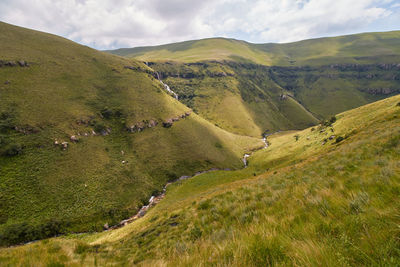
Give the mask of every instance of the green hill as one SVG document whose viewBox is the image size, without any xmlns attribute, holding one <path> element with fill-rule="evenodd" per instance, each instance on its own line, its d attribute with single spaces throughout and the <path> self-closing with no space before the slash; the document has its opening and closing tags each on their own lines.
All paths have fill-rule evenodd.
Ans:
<svg viewBox="0 0 400 267">
<path fill-rule="evenodd" d="M 315 39 L 285 44 L 253 44 L 232 39 L 216 38 L 150 47 L 120 49 L 107 52 L 148 62 L 149 66 L 160 73 L 161 78 L 179 95 L 180 101 L 211 122 L 231 132 L 259 137 L 263 133 L 271 133 L 279 130 L 302 129 L 334 114 L 394 95 L 400 92 L 400 78 L 398 72 L 400 68 L 400 31 L 379 33 L 368 33 L 337 37 Z"/>
<path fill-rule="evenodd" d="M 393 32 L 370 33 L 366 33 L 335 37 L 321 38 L 282 44 L 254 44 L 239 40 L 222 38 L 214 38 L 189 41 L 164 45 L 147 47 L 125 48 L 108 51 L 114 54 L 129 57 L 133 57 L 143 61 L 179 61 L 188 63 L 193 62 L 215 60 L 233 60 L 243 62 L 248 62 L 270 66 L 288 66 L 321 65 L 340 63 L 365 64 L 400 62 L 400 31 L 391 31 Z"/>
<path fill-rule="evenodd" d="M 213 168 L 242 168 L 241 158 L 244 152 L 263 144 L 259 139 L 237 136 L 216 127 L 190 111 L 187 107 L 168 95 L 159 81 L 154 78 L 152 70 L 140 62 L 115 56 L 92 49 L 53 35 L 21 28 L 0 22 L 0 231 L 0 235 L 9 234 L 10 242 L 26 241 L 62 233 L 101 230 L 106 222 L 112 225 L 136 212 L 141 205 L 147 202 L 151 195 L 161 190 L 167 181 Z M 2 245 L 8 241 L 0 237 Z M 20 234 L 25 237 L 18 240 Z"/>
<path fill-rule="evenodd" d="M 400 96 L 395 96 L 339 114 L 322 125 L 300 131 L 279 133 L 268 137 L 269 147 L 254 153 L 249 159 L 249 166 L 243 170 L 210 172 L 169 186 L 164 199 L 143 217 L 119 229 L 96 234 L 73 235 L 45 240 L 22 246 L 0 249 L 0 262 L 4 265 L 67 266 L 122 265 L 157 266 L 191 266 L 195 265 L 240 266 L 315 266 L 398 266 L 400 262 L 399 238 L 400 184 Z"/>
</svg>

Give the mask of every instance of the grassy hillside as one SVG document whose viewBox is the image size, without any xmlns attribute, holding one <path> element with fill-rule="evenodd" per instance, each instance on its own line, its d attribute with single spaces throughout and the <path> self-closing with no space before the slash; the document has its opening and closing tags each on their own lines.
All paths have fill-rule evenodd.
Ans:
<svg viewBox="0 0 400 267">
<path fill-rule="evenodd" d="M 290 43 L 282 44 L 254 44 L 238 40 L 221 38 L 214 38 L 190 41 L 157 46 L 148 47 L 126 48 L 108 51 L 114 54 L 130 57 L 134 57 L 144 61 L 152 61 L 156 60 L 167 61 L 195 62 L 209 60 L 232 60 L 244 62 L 250 62 L 269 66 L 314 65 L 342 63 L 364 64 L 383 63 L 392 63 L 400 61 L 400 31 L 394 31 L 390 32 L 357 34 L 345 36 L 313 39 Z"/>
<path fill-rule="evenodd" d="M 45 266 L 46 264 L 75 266 L 107 265 L 105 264 L 152 266 L 156 265 L 175 266 L 212 265 L 225 266 L 286 266 L 290 265 L 301 266 L 364 266 L 398 266 L 400 262 L 399 238 L 400 184 L 400 95 L 336 115 L 336 119 L 319 126 L 300 131 L 276 134 L 269 137 L 270 146 L 254 154 L 250 159 L 249 167 L 238 171 L 221 171 L 205 174 L 168 187 L 167 196 L 144 217 L 121 229 L 95 234 L 54 238 L 19 247 L 1 249 L 0 256 L 3 265 L 26 265 Z"/>
<path fill-rule="evenodd" d="M 225 60 L 233 58 L 239 58 L 245 61 L 250 61 L 261 64 L 270 63 L 269 55 L 263 52 L 263 51 L 244 41 L 222 38 L 209 38 L 211 39 L 206 39 L 182 42 L 150 47 L 124 48 L 121 49 L 106 51 L 114 54 L 127 57 L 133 57 L 143 61 L 153 61 L 155 60 L 166 61 L 194 62 L 212 60 Z"/>
<path fill-rule="evenodd" d="M 208 120 L 231 132 L 255 136 L 259 136 L 263 133 L 271 133 L 279 130 L 298 129 L 303 129 L 315 124 L 320 119 L 327 118 L 331 115 L 390 96 L 400 93 L 400 77 L 398 73 L 400 66 L 393 64 L 350 65 L 344 64 L 317 66 L 291 67 L 269 67 L 255 64 L 226 61 L 222 62 L 206 62 L 193 63 L 163 62 L 150 62 L 148 66 L 160 73 L 161 77 L 179 96 L 179 100 Z"/>
<path fill-rule="evenodd" d="M 161 77 L 179 96 L 179 100 L 208 120 L 231 132 L 248 135 L 259 136 L 266 131 L 273 131 L 281 129 L 298 129 L 313 125 L 317 122 L 316 118 L 290 97 L 283 99 L 282 96 L 286 91 L 274 83 L 263 70 L 246 70 L 241 66 L 231 63 L 222 64 L 215 62 L 188 64 L 171 63 L 150 63 L 151 68 L 160 73 Z"/>
<path fill-rule="evenodd" d="M 111 225 L 131 215 L 168 181 L 203 170 L 214 168 L 242 168 L 241 157 L 245 151 L 262 145 L 261 140 L 237 136 L 220 129 L 193 113 L 186 117 L 191 110 L 164 92 L 161 83 L 153 77 L 152 70 L 138 61 L 125 59 L 91 49 L 56 36 L 0 23 L 0 237 L 1 243 L 26 241 L 63 232 L 101 230 L 106 222 Z M 163 122 L 177 118 L 170 128 L 163 127 Z"/>
<path fill-rule="evenodd" d="M 159 72 L 165 81 L 180 97 L 179 100 L 215 124 L 231 132 L 254 136 L 279 130 L 302 129 L 334 114 L 394 95 L 400 92 L 400 77 L 398 73 L 400 69 L 400 31 L 380 33 L 369 33 L 327 38 L 322 38 L 284 44 L 254 44 L 231 39 L 215 38 L 151 47 L 143 47 L 110 51 L 108 52 L 149 62 L 151 68 Z"/>
</svg>

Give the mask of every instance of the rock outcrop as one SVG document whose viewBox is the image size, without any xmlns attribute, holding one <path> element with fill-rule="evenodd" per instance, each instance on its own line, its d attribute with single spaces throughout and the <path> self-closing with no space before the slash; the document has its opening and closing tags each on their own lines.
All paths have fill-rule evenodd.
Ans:
<svg viewBox="0 0 400 267">
<path fill-rule="evenodd" d="M 0 67 L 18 67 L 16 66 L 23 67 L 29 67 L 28 61 L 27 63 L 25 60 L 11 61 L 4 60 L 0 60 Z"/>
</svg>

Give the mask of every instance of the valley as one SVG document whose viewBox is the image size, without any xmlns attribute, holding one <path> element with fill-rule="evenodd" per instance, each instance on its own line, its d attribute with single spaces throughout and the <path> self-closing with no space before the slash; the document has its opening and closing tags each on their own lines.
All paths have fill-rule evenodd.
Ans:
<svg viewBox="0 0 400 267">
<path fill-rule="evenodd" d="M 400 31 L 369 33 L 309 40 L 283 44 L 254 44 L 234 39 L 212 38 L 158 46 L 99 51 L 61 37 L 0 22 L 0 266 L 11 266 L 338 266 L 398 266 L 400 262 L 400 175 Z"/>
</svg>

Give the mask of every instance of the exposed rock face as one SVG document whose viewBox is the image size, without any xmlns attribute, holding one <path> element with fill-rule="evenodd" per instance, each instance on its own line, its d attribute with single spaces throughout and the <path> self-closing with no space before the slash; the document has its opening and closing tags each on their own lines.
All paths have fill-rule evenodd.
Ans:
<svg viewBox="0 0 400 267">
<path fill-rule="evenodd" d="M 25 125 L 21 126 L 15 126 L 15 131 L 22 133 L 26 135 L 38 133 L 39 131 L 38 129 L 32 126 L 28 125 Z"/>
<path fill-rule="evenodd" d="M 158 122 L 154 120 L 150 120 L 147 126 L 149 128 L 150 128 L 154 127 L 158 125 Z"/>
<path fill-rule="evenodd" d="M 168 128 L 170 128 L 173 124 L 175 122 L 180 121 L 178 120 L 183 119 L 189 116 L 190 116 L 191 112 L 189 111 L 183 114 L 176 117 L 171 118 L 163 122 L 163 127 Z"/>
<path fill-rule="evenodd" d="M 391 88 L 366 88 L 368 89 L 364 90 L 370 94 L 377 95 L 386 95 L 394 93 L 400 91 L 400 87 L 399 89 Z"/>
<path fill-rule="evenodd" d="M 24 67 L 28 66 L 27 62 L 23 61 L 25 60 L 21 60 L 19 61 L 18 62 L 18 63 L 20 67 Z"/>
<path fill-rule="evenodd" d="M 68 148 L 68 142 L 64 142 L 66 141 L 62 142 L 61 143 L 61 147 L 64 151 L 65 150 Z"/>
<path fill-rule="evenodd" d="M 14 61 L 0 60 L 0 67 L 14 67 L 18 66 L 23 67 L 29 67 L 29 65 L 26 61 L 22 60 L 20 60 L 16 62 Z"/>
<path fill-rule="evenodd" d="M 103 136 L 105 136 L 110 134 L 111 132 L 111 130 L 112 129 L 108 128 L 103 130 L 99 133 Z"/>
<path fill-rule="evenodd" d="M 168 120 L 163 122 L 163 126 L 164 128 L 168 128 L 172 127 L 173 123 L 173 120 L 172 119 L 168 119 Z"/>
</svg>

